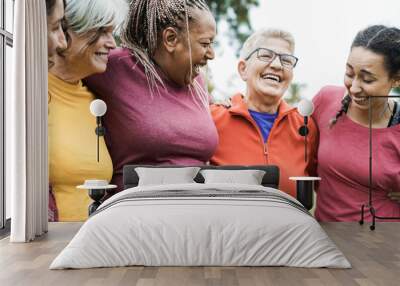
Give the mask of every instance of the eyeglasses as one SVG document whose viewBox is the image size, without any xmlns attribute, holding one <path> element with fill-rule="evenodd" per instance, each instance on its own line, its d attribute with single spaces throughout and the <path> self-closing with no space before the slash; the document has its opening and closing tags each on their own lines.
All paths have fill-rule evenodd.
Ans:
<svg viewBox="0 0 400 286">
<path fill-rule="evenodd" d="M 298 61 L 298 58 L 292 55 L 286 54 L 280 54 L 266 48 L 257 48 L 252 52 L 245 58 L 246 62 L 255 52 L 257 57 L 260 61 L 261 61 L 269 63 L 273 62 L 277 56 L 279 57 L 281 65 L 285 68 L 289 69 L 293 69 L 296 65 Z"/>
</svg>

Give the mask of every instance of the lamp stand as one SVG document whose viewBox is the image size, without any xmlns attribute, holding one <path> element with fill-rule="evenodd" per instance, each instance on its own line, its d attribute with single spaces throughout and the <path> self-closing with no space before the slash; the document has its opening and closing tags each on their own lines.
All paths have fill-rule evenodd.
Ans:
<svg viewBox="0 0 400 286">
<path fill-rule="evenodd" d="M 105 129 L 102 125 L 101 118 L 99 115 L 97 118 L 96 116 L 96 122 L 97 126 L 95 130 L 95 134 L 97 135 L 97 162 L 99 162 L 99 142 L 100 136 L 104 136 L 105 134 Z"/>
<path fill-rule="evenodd" d="M 372 217 L 372 223 L 370 226 L 370 230 L 375 230 L 376 219 L 385 220 L 400 220 L 400 217 L 388 217 L 378 216 L 375 209 L 373 205 L 372 196 L 372 139 L 372 106 L 371 106 L 373 98 L 400 98 L 400 95 L 396 96 L 397 95 L 390 95 L 386 96 L 365 96 L 365 98 L 368 98 L 369 110 L 368 117 L 369 115 L 369 187 L 368 185 L 369 190 L 369 194 L 368 203 L 361 206 L 361 217 L 359 223 L 362 226 L 364 222 L 364 216 L 365 208 L 368 208 Z"/>
<path fill-rule="evenodd" d="M 304 137 L 304 147 L 305 145 L 304 156 L 305 162 L 307 162 L 308 158 L 307 145 L 308 139 L 307 141 L 307 136 L 309 132 L 309 130 L 307 126 L 308 124 L 308 116 L 304 116 L 304 125 L 300 127 L 298 131 L 300 135 Z"/>
</svg>

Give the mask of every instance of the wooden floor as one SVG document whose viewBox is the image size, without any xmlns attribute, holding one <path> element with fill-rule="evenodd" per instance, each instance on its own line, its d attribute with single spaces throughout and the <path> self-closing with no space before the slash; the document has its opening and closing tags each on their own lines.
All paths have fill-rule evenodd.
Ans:
<svg viewBox="0 0 400 286">
<path fill-rule="evenodd" d="M 374 232 L 369 230 L 368 225 L 361 226 L 356 223 L 337 223 L 323 224 L 323 228 L 343 252 L 352 264 L 353 268 L 348 270 L 328 269 L 313 269 L 278 267 L 132 267 L 77 270 L 48 270 L 50 263 L 82 225 L 78 223 L 51 223 L 49 229 L 49 233 L 43 237 L 31 243 L 25 244 L 10 244 L 7 238 L 0 241 L 0 286 L 35 285 L 66 285 L 70 286 L 81 285 L 130 285 L 143 286 L 164 285 L 168 286 L 189 285 L 225 285 L 229 286 L 240 285 L 252 286 L 271 285 L 360 285 L 364 286 L 377 285 L 387 286 L 400 285 L 400 223 L 378 223 L 377 228 Z"/>
</svg>

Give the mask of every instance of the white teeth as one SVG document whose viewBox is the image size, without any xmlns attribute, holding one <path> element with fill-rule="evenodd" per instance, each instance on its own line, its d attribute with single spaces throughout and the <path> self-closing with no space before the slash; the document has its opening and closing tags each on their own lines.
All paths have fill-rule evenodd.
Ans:
<svg viewBox="0 0 400 286">
<path fill-rule="evenodd" d="M 352 95 L 352 100 L 356 102 L 358 104 L 366 104 L 368 102 L 368 98 L 360 98 L 353 96 Z"/>
<path fill-rule="evenodd" d="M 281 81 L 279 76 L 271 74 L 265 74 L 267 75 L 263 75 L 264 80 L 265 79 L 269 79 L 274 80 L 278 82 L 279 82 Z"/>
</svg>

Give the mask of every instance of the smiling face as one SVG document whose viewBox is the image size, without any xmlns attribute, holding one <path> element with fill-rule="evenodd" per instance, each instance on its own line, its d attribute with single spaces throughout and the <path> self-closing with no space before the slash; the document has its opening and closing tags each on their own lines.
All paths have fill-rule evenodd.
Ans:
<svg viewBox="0 0 400 286">
<path fill-rule="evenodd" d="M 362 96 L 383 96 L 388 95 L 394 83 L 394 79 L 391 79 L 384 63 L 384 56 L 375 53 L 363 47 L 354 47 L 351 51 L 347 61 L 344 82 L 348 93 L 352 100 L 351 107 L 364 110 L 368 110 L 368 98 L 362 98 Z M 372 106 L 380 106 L 387 101 L 384 97 L 382 100 L 372 100 Z"/>
<path fill-rule="evenodd" d="M 283 68 L 278 55 L 273 61 L 269 63 L 262 61 L 257 58 L 257 53 L 255 53 L 247 60 L 241 59 L 238 64 L 238 70 L 241 77 L 246 83 L 247 87 L 247 95 L 251 98 L 257 98 L 257 100 L 266 103 L 276 103 L 282 98 L 293 78 L 293 69 Z M 293 52 L 290 45 L 285 39 L 271 37 L 259 41 L 257 47 L 258 48 L 265 48 L 273 51 L 279 54 L 292 54 Z"/>
<path fill-rule="evenodd" d="M 187 85 L 192 83 L 195 77 L 199 75 L 201 67 L 206 66 L 208 61 L 213 59 L 215 55 L 212 45 L 216 34 L 216 23 L 211 13 L 206 10 L 201 10 L 196 8 L 191 10 L 191 14 L 193 18 L 189 26 L 189 37 L 191 54 L 189 50 L 188 36 L 185 28 L 181 28 L 185 31 L 179 35 L 179 40 L 173 55 L 173 60 L 174 66 L 169 67 L 174 71 L 169 74 L 173 81 L 181 85 Z"/>
<path fill-rule="evenodd" d="M 113 30 L 113 26 L 108 26 L 95 31 L 89 32 L 83 35 L 78 35 L 72 31 L 68 31 L 71 38 L 71 46 L 66 53 L 66 57 L 68 58 L 68 62 L 76 66 L 76 69 L 81 71 L 85 76 L 105 72 L 108 60 L 108 54 L 110 50 L 115 48 L 116 44 L 112 34 Z"/>
<path fill-rule="evenodd" d="M 54 64 L 54 57 L 58 49 L 65 49 L 67 46 L 65 37 L 64 33 L 62 29 L 62 23 L 64 15 L 64 5 L 62 0 L 56 0 L 56 2 L 51 13 L 47 18 L 47 25 L 48 47 L 48 67 L 51 68 Z"/>
</svg>

